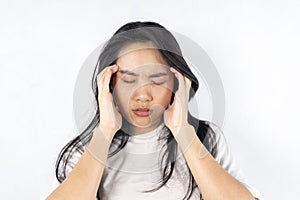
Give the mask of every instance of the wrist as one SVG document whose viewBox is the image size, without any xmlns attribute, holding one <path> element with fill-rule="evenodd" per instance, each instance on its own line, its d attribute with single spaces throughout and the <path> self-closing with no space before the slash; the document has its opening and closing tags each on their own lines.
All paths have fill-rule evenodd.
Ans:
<svg viewBox="0 0 300 200">
<path fill-rule="evenodd" d="M 175 138 L 181 133 L 186 131 L 194 127 L 187 122 L 186 123 L 182 123 L 181 125 L 174 127 L 171 129 L 170 129 L 172 132 Z"/>
<path fill-rule="evenodd" d="M 173 132 L 174 137 L 176 140 L 178 144 L 182 151 L 183 152 L 187 151 L 189 149 L 195 138 L 197 138 L 197 135 L 193 126 L 187 123 L 186 124 L 182 124 L 178 129 Z"/>
<path fill-rule="evenodd" d="M 99 125 L 99 126 L 95 128 L 94 132 L 97 134 L 98 133 L 100 133 L 107 138 L 107 140 L 111 142 L 116 132 L 116 131 L 109 127 L 103 126 L 104 125 Z"/>
<path fill-rule="evenodd" d="M 102 127 L 99 126 L 94 130 L 93 135 L 86 149 L 94 158 L 100 162 L 100 163 L 105 164 L 107 157 L 110 145 L 113 138 L 113 136 L 110 131 L 107 131 L 106 133 L 101 130 L 103 130 Z"/>
</svg>

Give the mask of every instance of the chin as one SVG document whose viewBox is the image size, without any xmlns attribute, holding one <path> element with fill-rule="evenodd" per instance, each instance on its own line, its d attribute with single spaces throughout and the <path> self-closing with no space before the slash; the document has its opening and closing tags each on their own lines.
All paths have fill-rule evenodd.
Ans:
<svg viewBox="0 0 300 200">
<path fill-rule="evenodd" d="M 151 119 L 150 118 L 148 119 L 138 119 L 132 120 L 131 124 L 137 127 L 146 127 L 144 128 L 151 126 L 153 123 Z"/>
<path fill-rule="evenodd" d="M 128 122 L 132 125 L 137 127 L 146 128 L 151 126 L 157 123 L 162 120 L 162 118 L 158 119 L 158 118 L 153 119 L 152 117 L 152 119 L 149 117 L 145 118 L 132 118 L 132 120 Z"/>
</svg>

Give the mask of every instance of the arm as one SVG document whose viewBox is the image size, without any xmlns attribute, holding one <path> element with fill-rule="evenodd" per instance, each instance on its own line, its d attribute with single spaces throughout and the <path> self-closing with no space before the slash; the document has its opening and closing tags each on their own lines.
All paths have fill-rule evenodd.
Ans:
<svg viewBox="0 0 300 200">
<path fill-rule="evenodd" d="M 122 119 L 121 115 L 114 105 L 113 97 L 109 90 L 109 84 L 112 74 L 118 71 L 118 65 L 113 65 L 107 67 L 103 70 L 97 76 L 98 94 L 99 110 L 101 110 L 100 115 L 100 121 L 99 125 L 95 130 L 92 138 L 87 148 L 81 158 L 68 176 L 59 187 L 54 190 L 46 200 L 61 200 L 65 199 L 80 200 L 95 200 L 97 192 L 104 170 L 110 145 L 115 134 L 120 128 L 122 123 Z"/>
<path fill-rule="evenodd" d="M 188 122 L 188 105 L 191 86 L 192 83 L 190 79 L 184 76 L 178 71 L 171 66 L 170 70 L 178 80 L 179 85 L 173 102 L 164 112 L 164 121 L 166 125 L 171 131 L 179 146 L 183 153 L 188 166 L 205 200 L 220 199 L 235 200 L 233 199 L 253 200 L 254 198 L 250 192 L 243 184 L 233 177 L 223 169 L 206 149 L 199 139 L 193 127 Z"/>
<path fill-rule="evenodd" d="M 248 189 L 241 183 L 233 177 L 223 169 L 206 149 L 197 136 L 195 130 L 191 125 L 186 125 L 177 133 L 175 133 L 177 141 L 182 151 L 195 180 L 201 191 L 205 200 L 216 199 L 226 199 L 235 200 L 233 199 L 253 200 L 254 198 Z M 190 147 L 189 145 L 187 142 L 190 142 Z"/>
<path fill-rule="evenodd" d="M 97 191 L 102 177 L 106 162 L 110 143 L 113 137 L 106 137 L 105 140 L 102 133 L 99 129 L 95 129 L 95 131 L 91 141 L 89 145 L 76 165 L 64 181 L 47 197 L 47 200 L 61 200 L 65 199 L 80 200 L 84 199 L 91 200 L 95 200 Z M 94 157 L 96 153 L 99 156 Z M 97 144 L 97 149 L 94 148 Z M 108 133 L 112 136 L 114 134 Z"/>
</svg>

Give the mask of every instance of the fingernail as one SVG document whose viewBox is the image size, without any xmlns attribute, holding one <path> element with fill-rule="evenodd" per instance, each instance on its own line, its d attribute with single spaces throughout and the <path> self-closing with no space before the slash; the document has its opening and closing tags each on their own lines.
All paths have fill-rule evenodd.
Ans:
<svg viewBox="0 0 300 200">
<path fill-rule="evenodd" d="M 172 67 L 169 69 L 173 72 L 178 72 Z"/>
</svg>

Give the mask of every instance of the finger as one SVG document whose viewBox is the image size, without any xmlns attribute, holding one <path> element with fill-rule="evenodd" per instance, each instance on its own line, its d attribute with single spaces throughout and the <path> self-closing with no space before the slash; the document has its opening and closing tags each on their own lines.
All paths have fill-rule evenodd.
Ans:
<svg viewBox="0 0 300 200">
<path fill-rule="evenodd" d="M 171 66 L 170 71 L 174 73 L 175 76 L 178 80 L 178 85 L 179 83 L 178 90 L 180 92 L 182 92 L 184 88 L 183 88 L 185 84 L 184 77 L 182 74 L 172 67 Z"/>
<path fill-rule="evenodd" d="M 100 78 L 102 78 L 104 73 L 108 70 L 109 67 L 104 68 L 97 76 L 97 79 L 100 80 L 102 79 Z"/>
<path fill-rule="evenodd" d="M 186 77 L 184 77 L 185 83 L 186 83 L 186 87 L 187 91 L 189 91 L 191 86 L 191 80 Z"/>
<path fill-rule="evenodd" d="M 100 90 L 103 85 L 104 85 L 104 81 L 105 75 L 110 68 L 112 68 L 114 65 L 110 66 L 109 66 L 102 70 L 97 76 L 98 91 L 99 90 Z"/>
<path fill-rule="evenodd" d="M 114 73 L 118 70 L 118 66 L 115 64 L 116 65 L 109 66 L 107 70 L 103 76 L 102 82 L 103 86 L 101 87 L 103 87 L 103 91 L 105 92 L 109 92 L 109 84 L 113 73 Z"/>
<path fill-rule="evenodd" d="M 97 76 L 97 81 L 100 83 L 102 83 L 104 76 L 104 75 L 109 69 L 114 67 L 114 66 L 118 64 L 114 64 L 114 65 L 109 66 L 103 69 Z"/>
<path fill-rule="evenodd" d="M 107 68 L 103 69 L 97 76 L 97 81 L 98 91 L 100 92 L 102 91 L 100 91 L 103 84 L 103 77 L 104 79 L 103 75 L 103 73 L 104 75 L 107 70 Z"/>
</svg>

